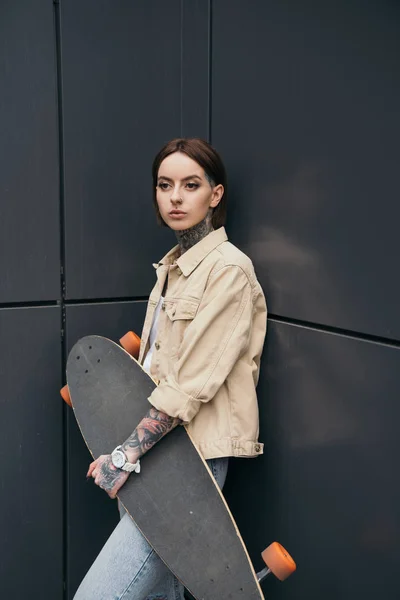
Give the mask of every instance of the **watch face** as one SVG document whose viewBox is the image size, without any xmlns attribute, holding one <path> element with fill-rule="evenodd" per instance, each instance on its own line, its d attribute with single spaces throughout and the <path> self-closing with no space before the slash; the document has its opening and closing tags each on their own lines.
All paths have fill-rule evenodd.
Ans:
<svg viewBox="0 0 400 600">
<path fill-rule="evenodd" d="M 112 461 L 115 467 L 120 468 L 125 464 L 125 457 L 124 453 L 118 450 L 112 454 Z"/>
</svg>

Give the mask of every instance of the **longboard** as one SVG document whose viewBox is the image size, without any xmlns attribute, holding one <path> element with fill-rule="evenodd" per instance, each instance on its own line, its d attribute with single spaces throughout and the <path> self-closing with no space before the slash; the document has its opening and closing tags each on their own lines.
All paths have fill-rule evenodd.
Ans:
<svg viewBox="0 0 400 600">
<path fill-rule="evenodd" d="M 178 426 L 154 446 L 141 460 L 141 473 L 131 475 L 118 494 L 120 501 L 143 535 L 168 567 L 197 600 L 259 600 L 264 598 L 259 582 L 238 529 L 226 503 L 206 463 L 196 448 L 184 426 Z M 78 341 L 69 354 L 67 365 L 67 381 L 73 410 L 84 439 L 93 458 L 109 453 L 127 438 L 151 407 L 147 399 L 157 386 L 133 357 L 116 343 L 99 336 L 88 336 Z"/>
</svg>

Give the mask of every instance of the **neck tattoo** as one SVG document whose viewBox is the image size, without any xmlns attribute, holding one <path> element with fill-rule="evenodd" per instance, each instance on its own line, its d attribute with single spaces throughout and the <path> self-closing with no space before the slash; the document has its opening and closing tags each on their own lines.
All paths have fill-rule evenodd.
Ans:
<svg viewBox="0 0 400 600">
<path fill-rule="evenodd" d="M 205 218 L 201 222 L 189 229 L 178 231 L 176 233 L 177 238 L 180 248 L 181 255 L 205 237 L 212 231 L 214 230 L 212 223 L 212 214 L 214 210 L 210 209 Z"/>
</svg>

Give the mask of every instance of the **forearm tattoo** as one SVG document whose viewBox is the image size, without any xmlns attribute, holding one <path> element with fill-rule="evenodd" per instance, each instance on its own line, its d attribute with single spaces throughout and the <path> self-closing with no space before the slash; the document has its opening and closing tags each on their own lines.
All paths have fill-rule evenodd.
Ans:
<svg viewBox="0 0 400 600">
<path fill-rule="evenodd" d="M 144 454 L 165 435 L 180 423 L 180 420 L 169 416 L 164 413 L 159 411 L 155 408 L 151 408 L 147 415 L 141 421 L 130 437 L 126 440 L 122 446 L 123 450 L 128 453 L 134 451 L 138 458 Z"/>
<path fill-rule="evenodd" d="M 181 253 L 182 254 L 201 240 L 209 234 L 213 230 L 212 219 L 213 209 L 211 208 L 208 212 L 205 218 L 199 223 L 192 228 L 176 232 L 177 239 L 180 247 Z"/>
</svg>

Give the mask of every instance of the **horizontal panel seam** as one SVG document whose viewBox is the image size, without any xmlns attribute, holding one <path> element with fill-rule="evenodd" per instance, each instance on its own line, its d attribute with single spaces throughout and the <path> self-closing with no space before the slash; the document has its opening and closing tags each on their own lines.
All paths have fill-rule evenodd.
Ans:
<svg viewBox="0 0 400 600">
<path fill-rule="evenodd" d="M 400 341 L 382 336 L 365 333 L 328 325 L 314 323 L 293 318 L 273 314 L 269 314 L 268 320 L 275 322 L 286 324 L 306 329 L 335 335 L 348 338 L 387 346 L 395 348 L 400 348 Z"/>
</svg>

